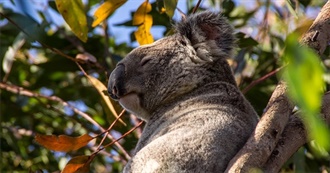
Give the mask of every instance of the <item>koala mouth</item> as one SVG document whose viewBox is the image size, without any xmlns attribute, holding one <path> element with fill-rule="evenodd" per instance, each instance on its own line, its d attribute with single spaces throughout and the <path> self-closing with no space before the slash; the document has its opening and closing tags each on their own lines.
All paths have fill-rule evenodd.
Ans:
<svg viewBox="0 0 330 173">
<path fill-rule="evenodd" d="M 137 97 L 137 94 L 135 93 L 128 93 L 128 94 L 118 97 L 117 101 L 118 100 L 120 102 L 126 102 L 126 100 L 128 100 L 132 98 L 133 97 Z"/>
<path fill-rule="evenodd" d="M 139 106 L 140 108 L 140 99 L 138 94 L 134 92 L 130 92 L 132 93 L 129 93 L 118 98 L 119 103 L 125 108 L 129 110 L 134 110 L 138 108 Z"/>
</svg>

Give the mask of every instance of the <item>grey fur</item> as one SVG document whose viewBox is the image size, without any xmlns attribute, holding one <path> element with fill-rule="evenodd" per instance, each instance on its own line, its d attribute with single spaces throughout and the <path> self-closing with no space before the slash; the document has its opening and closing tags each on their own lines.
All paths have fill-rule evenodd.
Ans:
<svg viewBox="0 0 330 173">
<path fill-rule="evenodd" d="M 120 62 L 110 76 L 108 89 L 111 97 L 119 100 L 120 104 L 134 114 L 147 122 L 132 158 L 124 168 L 124 172 L 142 173 L 147 172 L 163 173 L 196 172 L 223 172 L 231 159 L 245 143 L 257 124 L 258 118 L 253 108 L 240 92 L 237 86 L 226 58 L 231 57 L 234 43 L 233 29 L 228 23 L 226 19 L 219 14 L 211 12 L 203 12 L 190 16 L 176 26 L 176 34 L 159 40 L 152 44 L 136 48 Z"/>
</svg>

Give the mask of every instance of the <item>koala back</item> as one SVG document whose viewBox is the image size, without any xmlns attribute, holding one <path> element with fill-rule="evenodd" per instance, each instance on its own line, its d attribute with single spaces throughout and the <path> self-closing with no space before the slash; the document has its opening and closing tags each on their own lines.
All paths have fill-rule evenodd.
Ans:
<svg viewBox="0 0 330 173">
<path fill-rule="evenodd" d="M 204 12 L 191 15 L 176 25 L 176 34 L 159 40 L 149 45 L 138 47 L 128 54 L 126 58 L 119 62 L 109 78 L 108 91 L 111 97 L 119 101 L 122 106 L 134 114 L 147 122 L 132 158 L 125 167 L 124 172 L 223 172 L 230 160 L 244 144 L 254 129 L 258 120 L 256 113 L 250 104 L 239 91 L 232 73 L 226 59 L 232 56 L 235 38 L 233 34 L 233 29 L 228 23 L 226 19 L 219 14 L 211 12 Z"/>
</svg>

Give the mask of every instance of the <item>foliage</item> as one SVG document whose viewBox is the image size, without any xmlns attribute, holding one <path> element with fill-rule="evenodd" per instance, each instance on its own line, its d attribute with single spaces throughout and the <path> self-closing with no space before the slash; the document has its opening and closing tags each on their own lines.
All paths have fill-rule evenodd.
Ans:
<svg viewBox="0 0 330 173">
<path fill-rule="evenodd" d="M 72 137 L 63 135 L 57 136 L 59 137 L 52 135 L 43 135 L 37 134 L 35 137 L 36 142 L 51 150 L 57 151 L 61 151 L 66 152 L 77 150 L 84 146 L 94 138 L 90 136 L 87 134 L 85 134 L 79 137 Z"/>
<path fill-rule="evenodd" d="M 139 43 L 141 45 L 145 44 L 149 44 L 153 42 L 154 40 L 150 32 L 150 31 L 152 24 L 152 15 L 148 14 L 151 10 L 152 7 L 148 1 L 145 1 L 137 10 L 134 14 L 133 19 L 133 25 L 139 26 L 138 27 L 138 28 L 134 33 L 136 39 Z"/>
<path fill-rule="evenodd" d="M 298 45 L 298 38 L 295 34 L 291 34 L 286 41 L 286 47 L 284 51 L 284 59 L 287 64 L 284 71 L 284 77 L 288 84 L 289 88 L 289 92 L 292 97 L 304 113 L 304 118 L 308 127 L 310 131 L 310 137 L 315 140 L 318 145 L 329 150 L 330 144 L 328 140 L 327 136 L 330 137 L 329 131 L 326 126 L 319 117 L 322 97 L 324 90 L 324 82 L 323 78 L 324 70 L 319 59 L 318 55 L 308 48 L 304 46 Z"/>
<path fill-rule="evenodd" d="M 58 10 L 65 20 L 70 27 L 72 31 L 78 38 L 84 42 L 88 41 L 87 40 L 87 34 L 88 30 L 87 23 L 86 15 L 84 14 L 83 3 L 79 0 L 65 1 L 67 0 L 56 0 L 56 5 Z"/>
<path fill-rule="evenodd" d="M 94 15 L 94 17 L 97 19 L 93 22 L 92 26 L 94 27 L 101 23 L 104 20 L 110 15 L 119 7 L 127 1 L 125 0 L 107 0 L 98 8 Z"/>
<path fill-rule="evenodd" d="M 171 25 L 182 16 L 181 12 L 188 14 L 194 10 L 198 1 L 153 0 L 147 1 L 106 0 L 102 3 L 94 0 L 52 1 L 24 1 L 0 1 L 0 56 L 2 64 L 0 84 L 1 94 L 1 146 L 1 172 L 33 172 L 37 171 L 52 172 L 60 170 L 71 172 L 75 170 L 101 172 L 119 172 L 127 160 L 136 143 L 141 130 L 140 121 L 126 113 L 122 116 L 117 114 L 122 111 L 120 106 L 108 98 L 105 90 L 108 77 L 115 64 L 137 45 L 153 42 L 156 33 L 151 30 L 158 27 L 164 28 L 163 36 L 172 34 Z M 286 37 L 294 31 L 301 35 L 308 28 L 317 11 L 322 6 L 323 1 L 294 0 L 290 1 L 250 1 L 246 3 L 232 0 L 215 1 L 209 0 L 202 3 L 197 10 L 221 10 L 237 30 L 238 46 L 236 56 L 229 60 L 235 74 L 238 84 L 257 111 L 261 115 L 278 80 L 275 74 L 281 69 L 285 55 L 298 49 L 297 45 L 286 42 Z M 286 70 L 292 78 L 292 86 L 302 86 L 296 94 L 296 99 L 309 102 L 298 104 L 303 109 L 314 104 L 318 108 L 321 89 L 329 89 L 329 80 L 317 84 L 323 73 L 324 79 L 329 79 L 329 59 L 318 60 L 306 50 L 307 53 L 295 52 L 305 56 L 300 60 L 292 59 Z M 328 152 L 324 150 L 321 157 L 310 150 L 313 144 L 302 147 L 283 168 L 282 171 L 317 172 L 330 169 Z M 123 43 L 117 42 L 117 33 L 112 33 L 112 27 L 131 28 L 131 40 Z M 125 4 L 135 4 L 129 20 L 123 19 L 117 23 L 111 23 L 117 13 L 123 13 L 128 11 Z M 313 73 L 316 81 L 309 81 L 311 67 L 320 73 Z M 309 94 L 312 86 L 317 93 L 317 97 L 302 94 Z M 324 139 L 324 135 L 316 135 L 316 138 Z M 82 144 L 76 148 L 71 148 L 78 143 Z M 123 139 L 116 143 L 116 139 L 120 139 L 124 135 Z M 303 73 L 297 73 L 300 67 Z M 295 53 L 290 57 L 298 57 Z M 319 66 L 324 61 L 324 67 Z M 66 24 L 58 21 L 65 20 Z M 311 12 L 315 14 L 307 17 Z"/>
</svg>

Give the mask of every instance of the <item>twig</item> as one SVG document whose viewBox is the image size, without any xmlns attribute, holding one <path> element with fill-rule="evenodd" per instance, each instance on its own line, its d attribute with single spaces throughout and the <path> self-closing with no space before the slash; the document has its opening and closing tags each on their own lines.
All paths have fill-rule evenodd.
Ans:
<svg viewBox="0 0 330 173">
<path fill-rule="evenodd" d="M 41 97 L 45 98 L 49 100 L 60 102 L 62 105 L 70 107 L 74 112 L 80 115 L 97 127 L 99 127 L 103 133 L 104 132 L 107 131 L 102 127 L 87 114 L 83 112 L 80 111 L 68 103 L 59 98 L 60 97 L 52 96 L 50 97 L 36 93 L 34 93 L 31 91 L 24 89 L 23 88 L 11 85 L 8 85 L 4 83 L 0 83 L 0 88 L 6 89 L 8 91 L 19 94 L 24 95 L 31 97 Z M 76 59 L 66 54 L 55 48 L 49 46 L 41 41 L 34 38 L 22 28 L 11 19 L 7 16 L 2 13 L 0 13 L 0 17 L 1 16 L 5 18 L 25 34 L 39 42 L 42 46 L 49 49 L 55 53 L 62 56 L 75 62 L 85 75 L 87 75 L 86 73 L 81 67 Z M 115 144 L 122 152 L 125 156 L 126 159 L 130 159 L 130 157 L 126 150 L 117 142 L 115 142 Z M 104 67 L 99 64 L 99 63 L 95 62 L 94 65 L 99 68 L 105 71 Z M 110 134 L 105 135 L 107 136 L 112 140 L 114 140 L 113 136 Z"/>
<path fill-rule="evenodd" d="M 117 116 L 116 118 L 105 132 L 103 132 L 100 134 L 94 137 L 98 137 L 104 134 L 105 133 L 106 133 L 102 139 L 100 143 L 97 148 L 99 149 L 103 143 L 105 139 L 109 133 L 109 132 L 115 124 L 125 112 L 125 110 L 124 110 L 119 114 L 118 118 Z"/>
<path fill-rule="evenodd" d="M 95 154 L 100 151 L 114 144 L 115 143 L 116 143 L 120 140 L 125 137 L 133 131 L 139 127 L 143 124 L 143 121 L 140 122 L 140 123 L 128 131 L 120 137 L 117 139 L 106 145 L 101 148 L 99 148 L 96 152 L 92 153 Z"/>
<path fill-rule="evenodd" d="M 176 9 L 177 9 L 180 14 L 182 19 L 186 19 L 186 15 L 181 9 L 177 7 Z"/>
<path fill-rule="evenodd" d="M 125 137 L 137 128 L 140 127 L 143 123 L 143 121 L 141 121 L 141 122 L 130 130 L 128 131 L 119 138 L 112 142 L 104 146 L 105 147 L 111 146 L 112 145 L 116 142 L 120 140 Z"/>
<path fill-rule="evenodd" d="M 46 100 L 55 101 L 60 103 L 64 106 L 67 106 L 73 110 L 76 113 L 84 118 L 98 128 L 103 132 L 107 131 L 99 124 L 94 120 L 87 114 L 79 110 L 67 102 L 56 96 L 47 96 L 37 93 L 30 91 L 21 87 L 0 82 L 0 88 L 13 93 L 30 97 L 32 97 L 39 98 L 37 97 L 48 99 Z M 116 142 L 115 144 L 122 152 L 127 160 L 131 158 L 130 157 L 126 150 L 118 143 Z M 115 138 L 110 134 L 108 134 L 107 137 L 113 141 Z"/>
<path fill-rule="evenodd" d="M 76 61 L 76 59 L 71 57 L 72 56 L 69 56 L 56 49 L 49 46 L 38 40 L 37 40 L 41 45 L 49 49 L 54 52 L 55 52 L 60 55 L 73 61 Z M 0 11 L 0 16 L 4 17 L 5 18 L 11 23 L 15 26 L 25 34 L 30 37 L 34 39 L 36 38 L 34 38 L 28 34 L 25 30 L 15 23 L 13 20 L 2 13 Z"/>
<path fill-rule="evenodd" d="M 68 106 L 69 107 L 76 113 L 80 115 L 97 127 L 101 127 L 97 122 L 92 119 L 89 115 L 79 110 L 67 102 L 56 96 L 48 96 L 33 92 L 24 88 L 13 85 L 8 84 L 1 82 L 0 83 L 0 88 L 13 93 L 30 97 L 33 97 L 38 98 L 38 97 L 47 99 L 48 100 L 55 101 L 60 103 L 64 106 Z"/>
<path fill-rule="evenodd" d="M 102 151 L 106 148 L 114 144 L 114 143 L 118 143 L 118 141 L 125 137 L 137 128 L 142 125 L 143 121 L 142 120 L 139 124 L 128 131 L 119 138 L 106 145 L 102 147 L 98 147 L 97 150 L 94 151 L 90 156 L 88 160 L 85 164 L 86 165 L 90 164 L 90 163 L 95 157 L 98 153 Z"/>
<path fill-rule="evenodd" d="M 131 114 L 130 115 L 130 119 L 133 125 L 136 125 L 142 121 L 138 119 L 135 115 Z M 142 128 L 140 127 L 139 129 L 135 130 L 135 131 L 137 138 L 140 138 L 142 134 Z"/>
<path fill-rule="evenodd" d="M 103 150 L 98 152 L 103 155 L 111 158 L 115 160 L 115 161 L 122 162 L 124 164 L 126 164 L 127 161 L 123 159 L 122 158 L 112 154 L 109 152 Z M 91 148 L 94 152 L 98 150 L 98 148 L 96 147 L 91 147 Z"/>
<path fill-rule="evenodd" d="M 260 83 L 265 80 L 274 75 L 278 72 L 283 68 L 283 66 L 281 67 L 276 69 L 261 77 L 260 78 L 253 81 L 246 87 L 242 90 L 243 95 L 244 94 L 246 93 L 252 88 L 256 85 Z"/>
<path fill-rule="evenodd" d="M 25 34 L 31 38 L 36 40 L 38 42 L 44 47 L 49 49 L 53 52 L 59 55 L 71 60 L 75 62 L 78 62 L 77 59 L 74 58 L 68 55 L 67 55 L 59 50 L 50 46 L 49 46 L 43 42 L 34 38 L 22 28 L 18 25 L 12 20 L 8 17 L 2 13 L 0 11 L 0 16 L 4 17 L 5 18 L 11 23 L 15 26 Z M 99 64 L 100 63 L 95 62 L 94 65 L 99 68 L 103 70 L 105 70 L 104 67 Z"/>
<path fill-rule="evenodd" d="M 192 12 L 194 14 L 196 12 L 200 5 L 202 1 L 203 0 L 198 0 L 198 1 Z"/>
<path fill-rule="evenodd" d="M 265 39 L 265 36 L 269 28 L 268 18 L 269 14 L 270 2 L 270 0 L 266 0 L 265 4 L 266 8 L 264 13 L 264 17 L 260 25 L 259 26 L 259 31 L 260 31 L 257 36 L 257 40 L 259 41 L 263 41 L 268 39 Z"/>
</svg>

